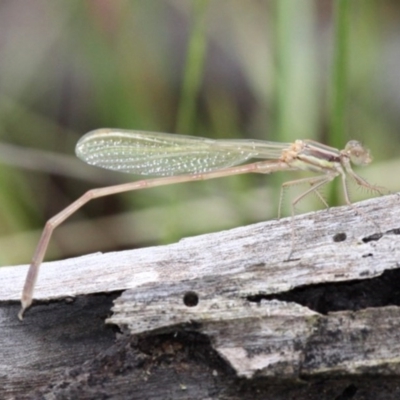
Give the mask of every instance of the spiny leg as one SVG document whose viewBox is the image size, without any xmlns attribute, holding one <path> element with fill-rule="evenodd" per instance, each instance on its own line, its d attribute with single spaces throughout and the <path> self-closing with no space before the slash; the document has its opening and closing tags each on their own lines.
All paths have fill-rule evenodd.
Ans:
<svg viewBox="0 0 400 400">
<path fill-rule="evenodd" d="M 280 219 L 284 192 L 289 186 L 293 186 L 306 183 L 310 184 L 311 188 L 298 197 L 296 203 L 297 203 L 310 193 L 314 191 L 323 204 L 328 208 L 330 207 L 325 200 L 318 191 L 316 185 L 318 185 L 320 181 L 326 179 L 327 175 L 323 175 L 315 177 L 309 177 L 295 180 L 286 182 L 282 184 L 280 192 L 278 211 L 278 219 Z M 328 180 L 328 182 L 333 179 L 337 175 L 335 175 Z"/>
<path fill-rule="evenodd" d="M 376 192 L 383 196 L 386 192 L 386 194 L 391 193 L 387 188 L 380 186 L 371 184 L 363 178 L 354 172 L 351 168 L 347 168 L 347 171 L 349 175 L 359 186 L 364 187 L 374 192 Z"/>
<path fill-rule="evenodd" d="M 329 205 L 325 199 L 319 191 L 320 190 L 315 190 L 314 192 L 318 198 L 325 207 L 327 209 L 329 209 Z"/>
<path fill-rule="evenodd" d="M 364 212 L 360 209 L 358 207 L 354 206 L 350 199 L 348 191 L 347 182 L 347 177 L 343 172 L 341 176 L 342 180 L 342 184 L 346 203 L 358 214 L 364 218 L 369 221 L 377 228 L 379 232 L 381 232 L 381 228 L 377 222 L 371 218 Z M 381 189 L 382 191 L 384 188 L 377 186 L 370 185 L 368 182 L 356 174 L 352 170 L 348 171 L 350 175 L 356 182 L 359 185 L 370 189 L 376 191 L 382 195 Z"/>
</svg>

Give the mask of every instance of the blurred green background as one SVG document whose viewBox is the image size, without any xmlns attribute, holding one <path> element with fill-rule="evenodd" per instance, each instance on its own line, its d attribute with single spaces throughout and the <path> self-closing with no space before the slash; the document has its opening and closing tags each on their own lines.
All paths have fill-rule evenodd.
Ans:
<svg viewBox="0 0 400 400">
<path fill-rule="evenodd" d="M 106 127 L 179 133 L 214 138 L 249 138 L 287 142 L 308 138 L 342 148 L 349 139 L 360 140 L 373 151 L 374 163 L 358 172 L 369 181 L 399 192 L 400 155 L 400 2 L 367 0 L 85 0 L 3 0 L 0 4 L 0 260 L 3 265 L 29 262 L 46 220 L 61 210 L 89 189 L 139 179 L 134 176 L 109 172 L 86 165 L 74 156 L 74 146 L 80 136 L 92 129 Z M 169 243 L 186 236 L 216 231 L 277 217 L 280 182 L 297 178 L 299 174 L 277 174 L 273 176 L 243 176 L 150 189 L 96 200 L 87 205 L 55 231 L 46 260 L 88 253 Z M 310 197 L 298 206 L 299 212 L 322 208 L 317 199 Z M 340 191 L 326 189 L 325 194 L 331 204 L 341 203 Z M 372 195 L 353 188 L 352 197 L 355 201 Z M 287 192 L 284 203 L 287 216 L 292 194 Z"/>
</svg>

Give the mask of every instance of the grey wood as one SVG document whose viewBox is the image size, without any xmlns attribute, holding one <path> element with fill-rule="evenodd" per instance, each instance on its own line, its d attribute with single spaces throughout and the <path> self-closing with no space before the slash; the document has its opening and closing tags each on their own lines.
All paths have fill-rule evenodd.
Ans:
<svg viewBox="0 0 400 400">
<path fill-rule="evenodd" d="M 369 373 L 383 377 L 399 375 L 399 285 L 396 280 L 400 259 L 400 199 L 396 194 L 357 203 L 358 213 L 351 207 L 341 207 L 278 221 L 271 221 L 186 239 L 171 245 L 114 253 L 100 254 L 43 264 L 35 296 L 39 303 L 28 312 L 22 325 L 16 318 L 17 303 L 28 266 L 0 268 L 0 357 L 3 361 L 0 376 L 0 398 L 23 393 L 52 381 L 41 393 L 50 393 L 55 381 L 62 381 L 69 389 L 77 383 L 72 376 L 87 376 L 109 350 L 114 333 L 111 328 L 117 326 L 124 332 L 123 339 L 148 337 L 150 343 L 170 332 L 193 332 L 211 340 L 209 351 L 215 351 L 215 357 L 221 357 L 226 369 L 214 382 L 223 391 L 227 376 L 283 378 L 292 380 L 340 377 L 344 379 L 358 376 L 360 388 Z M 66 370 L 84 361 L 91 366 L 65 378 Z M 112 293 L 117 298 L 111 314 L 110 297 L 92 296 L 97 293 Z M 291 259 L 287 260 L 290 248 L 292 225 L 295 233 L 295 247 Z M 132 367 L 136 374 L 135 382 L 139 396 L 141 384 L 140 373 Z M 95 331 L 104 333 L 95 335 L 92 327 L 84 335 L 86 323 L 96 326 Z M 163 378 L 173 380 L 170 369 Z M 355 290 L 362 295 L 353 297 Z"/>
</svg>

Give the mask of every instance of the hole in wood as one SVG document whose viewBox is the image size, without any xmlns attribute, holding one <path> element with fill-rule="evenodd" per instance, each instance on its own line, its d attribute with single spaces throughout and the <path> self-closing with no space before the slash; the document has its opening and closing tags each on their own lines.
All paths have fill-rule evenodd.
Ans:
<svg viewBox="0 0 400 400">
<path fill-rule="evenodd" d="M 333 241 L 336 242 L 342 242 L 346 240 L 347 239 L 347 235 L 344 233 L 338 233 L 333 236 Z"/>
<path fill-rule="evenodd" d="M 381 233 L 378 233 L 371 235 L 362 239 L 363 242 L 366 243 L 370 242 L 371 241 L 377 241 L 381 238 L 382 238 L 383 235 Z"/>
<path fill-rule="evenodd" d="M 393 229 L 386 232 L 386 233 L 391 234 L 400 235 L 400 228 L 395 228 L 397 229 Z"/>
<path fill-rule="evenodd" d="M 373 254 L 372 253 L 369 253 L 362 255 L 362 258 L 373 257 Z"/>
<path fill-rule="evenodd" d="M 184 293 L 183 300 L 184 304 L 188 307 L 196 307 L 199 301 L 199 297 L 197 293 L 192 291 L 191 291 Z"/>
</svg>

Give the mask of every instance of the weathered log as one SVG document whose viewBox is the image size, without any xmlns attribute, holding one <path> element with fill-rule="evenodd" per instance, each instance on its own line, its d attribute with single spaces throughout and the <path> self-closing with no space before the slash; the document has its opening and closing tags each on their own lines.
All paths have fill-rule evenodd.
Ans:
<svg viewBox="0 0 400 400">
<path fill-rule="evenodd" d="M 29 395 L 33 398 L 51 394 L 56 397 L 99 398 L 107 395 L 113 398 L 206 398 L 261 398 L 287 398 L 289 392 L 297 398 L 323 398 L 321 389 L 333 397 L 359 390 L 370 391 L 372 399 L 378 388 L 385 393 L 385 399 L 395 398 L 400 371 L 400 199 L 396 194 L 366 201 L 353 207 L 341 207 L 278 221 L 272 221 L 182 240 L 176 244 L 115 253 L 100 254 L 43 264 L 35 294 L 36 302 L 21 324 L 16 317 L 19 297 L 27 266 L 0 268 L 0 357 L 3 361 L 0 376 L 0 398 Z M 295 245 L 289 261 L 292 225 L 295 233 Z"/>
</svg>

